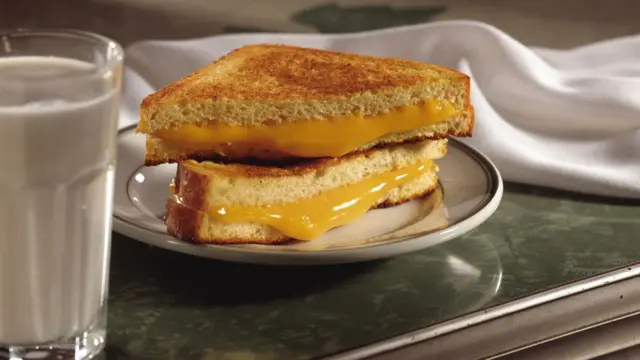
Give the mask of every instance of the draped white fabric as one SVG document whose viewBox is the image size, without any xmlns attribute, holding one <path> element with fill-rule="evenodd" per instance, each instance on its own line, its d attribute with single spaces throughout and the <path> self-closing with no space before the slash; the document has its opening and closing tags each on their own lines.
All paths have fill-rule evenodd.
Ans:
<svg viewBox="0 0 640 360">
<path fill-rule="evenodd" d="M 156 89 L 185 75 L 239 46 L 254 43 L 279 43 L 410 59 L 458 68 L 472 77 L 472 101 L 476 110 L 476 124 L 473 137 L 461 140 L 480 150 L 496 164 L 505 180 L 545 186 L 593 194 L 640 198 L 640 36 L 609 40 L 569 50 L 555 50 L 527 47 L 496 28 L 486 24 L 468 21 L 446 21 L 422 25 L 343 35 L 303 34 L 253 34 L 225 35 L 186 41 L 158 41 L 133 44 L 127 51 L 125 74 L 125 88 L 120 125 L 125 126 L 137 122 L 139 104 L 143 97 Z"/>
</svg>

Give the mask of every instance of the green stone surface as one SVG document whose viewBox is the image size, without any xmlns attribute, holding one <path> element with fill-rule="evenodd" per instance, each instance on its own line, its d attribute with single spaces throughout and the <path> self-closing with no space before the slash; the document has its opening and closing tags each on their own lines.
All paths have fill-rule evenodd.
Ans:
<svg viewBox="0 0 640 360">
<path fill-rule="evenodd" d="M 349 265 L 318 267 L 271 267 L 223 263 L 155 249 L 118 235 L 114 236 L 109 317 L 109 359 L 303 359 L 345 350 L 440 322 L 458 316 L 640 260 L 640 203 L 581 196 L 508 183 L 503 202 L 492 218 L 468 235 L 422 251 L 388 260 Z"/>
</svg>

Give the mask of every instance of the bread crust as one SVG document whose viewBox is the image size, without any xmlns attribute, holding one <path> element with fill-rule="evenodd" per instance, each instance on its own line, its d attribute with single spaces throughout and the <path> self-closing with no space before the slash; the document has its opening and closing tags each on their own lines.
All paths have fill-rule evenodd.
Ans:
<svg viewBox="0 0 640 360">
<path fill-rule="evenodd" d="M 326 158 L 299 160 L 293 163 L 276 165 L 261 163 L 218 163 L 210 161 L 200 162 L 192 160 L 183 161 L 178 163 L 178 172 L 190 185 L 190 187 L 196 187 L 202 185 L 197 180 L 190 178 L 197 174 L 206 177 L 203 173 L 210 169 L 214 169 L 218 174 L 223 174 L 229 177 L 239 177 L 252 178 L 269 177 L 269 178 L 302 176 L 309 173 L 336 165 L 345 161 L 354 160 L 361 158 L 369 158 L 374 152 L 388 148 L 393 148 L 399 145 L 392 144 L 377 148 L 351 153 L 338 158 Z M 447 140 L 433 140 L 432 146 L 438 148 L 443 157 L 447 151 Z M 425 140 L 403 144 L 406 146 L 423 146 Z"/>
<path fill-rule="evenodd" d="M 136 130 L 146 134 L 177 127 L 183 124 L 202 126 L 215 123 L 222 123 L 235 126 L 266 125 L 304 120 L 326 120 L 355 113 L 372 116 L 399 106 L 413 105 L 430 98 L 448 102 L 460 109 L 469 104 L 470 80 L 468 76 L 455 70 L 440 66 L 401 59 L 387 58 L 275 44 L 257 44 L 239 48 L 185 77 L 164 87 L 143 99 L 140 108 L 140 121 Z"/>
<path fill-rule="evenodd" d="M 182 240 L 195 241 L 198 237 L 198 230 L 200 227 L 200 212 L 191 208 L 185 206 L 176 202 L 174 198 L 169 198 L 165 205 L 165 214 L 164 219 L 167 229 L 168 234 Z"/>
<path fill-rule="evenodd" d="M 251 101 L 308 100 L 323 100 L 349 96 L 369 91 L 373 92 L 391 88 L 409 87 L 438 79 L 459 80 L 468 85 L 469 76 L 453 69 L 442 66 L 395 58 L 379 57 L 334 51 L 277 44 L 255 44 L 236 49 L 189 75 L 163 88 L 143 99 L 141 106 L 144 110 L 154 104 L 174 101 L 178 98 L 183 101 L 219 100 L 230 99 Z M 233 72 L 233 77 L 223 78 L 217 83 L 198 84 L 200 79 L 209 75 L 213 69 L 221 68 Z M 277 87 L 271 87 L 274 78 L 278 81 Z"/>
</svg>

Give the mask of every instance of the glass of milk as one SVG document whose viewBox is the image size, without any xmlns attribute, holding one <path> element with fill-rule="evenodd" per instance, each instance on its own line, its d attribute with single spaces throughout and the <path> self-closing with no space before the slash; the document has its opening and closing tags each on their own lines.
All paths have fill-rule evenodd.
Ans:
<svg viewBox="0 0 640 360">
<path fill-rule="evenodd" d="M 106 314 L 115 151 L 123 56 L 123 49 L 115 42 L 99 35 L 77 31 L 21 31 L 0 32 L 0 359 L 88 359 L 99 353 L 105 345 Z"/>
</svg>

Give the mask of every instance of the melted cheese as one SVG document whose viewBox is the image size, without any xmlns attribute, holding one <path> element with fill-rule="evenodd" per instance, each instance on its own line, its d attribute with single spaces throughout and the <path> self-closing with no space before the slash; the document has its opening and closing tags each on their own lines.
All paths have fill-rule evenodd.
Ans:
<svg viewBox="0 0 640 360">
<path fill-rule="evenodd" d="M 176 141 L 198 147 L 210 146 L 214 149 L 216 144 L 233 143 L 240 142 L 244 144 L 261 144 L 273 149 L 298 157 L 338 157 L 351 152 L 363 145 L 388 134 L 409 131 L 443 122 L 457 112 L 451 104 L 430 99 L 419 105 L 401 107 L 386 113 L 374 116 L 353 115 L 333 118 L 327 121 L 300 121 L 278 125 L 245 127 L 220 124 L 203 127 L 188 125 L 175 129 L 156 132 L 154 136 L 167 140 Z"/>
<path fill-rule="evenodd" d="M 321 194 L 292 203 L 261 207 L 238 206 L 209 209 L 208 213 L 212 220 L 228 223 L 257 223 L 271 226 L 289 237 L 300 240 L 310 240 L 318 237 L 329 230 L 360 218 L 385 194 L 390 190 L 418 177 L 432 169 L 433 165 L 432 161 L 427 161 L 391 172 L 372 176 L 358 183 L 329 190 Z"/>
</svg>

